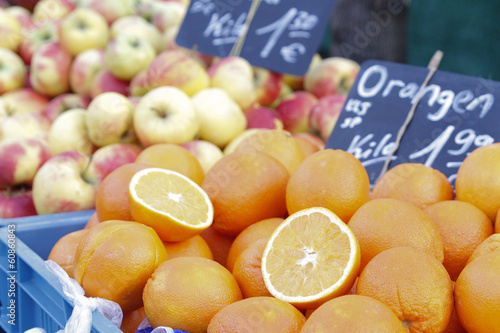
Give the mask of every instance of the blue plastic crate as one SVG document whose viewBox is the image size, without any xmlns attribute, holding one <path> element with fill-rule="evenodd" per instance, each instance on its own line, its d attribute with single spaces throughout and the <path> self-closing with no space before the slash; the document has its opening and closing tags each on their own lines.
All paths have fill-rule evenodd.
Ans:
<svg viewBox="0 0 500 333">
<path fill-rule="evenodd" d="M 63 236 L 69 233 L 83 228 L 94 211 L 78 212 L 12 219 L 6 219 L 1 222 L 5 227 L 0 228 L 0 328 L 9 333 L 20 333 L 35 327 L 42 327 L 49 333 L 55 332 L 63 328 L 71 315 L 74 307 L 63 294 L 61 285 L 56 277 L 46 268 L 44 263 L 54 244 Z M 15 297 L 9 297 L 9 277 L 12 270 L 9 266 L 8 257 L 8 224 L 13 224 L 15 228 L 15 261 Z M 94 311 L 92 333 L 118 333 L 122 332 L 98 311 Z M 15 299 L 15 325 L 9 324 L 9 303 L 11 299 Z"/>
<path fill-rule="evenodd" d="M 8 219 L 0 218 L 0 227 L 2 227 L 12 223 L 18 224 L 39 223 L 50 221 L 67 221 L 80 220 L 85 217 L 88 220 L 95 211 L 96 210 L 88 210 L 84 211 L 72 212 L 43 215 L 36 215 L 24 217 L 12 218 Z"/>
</svg>

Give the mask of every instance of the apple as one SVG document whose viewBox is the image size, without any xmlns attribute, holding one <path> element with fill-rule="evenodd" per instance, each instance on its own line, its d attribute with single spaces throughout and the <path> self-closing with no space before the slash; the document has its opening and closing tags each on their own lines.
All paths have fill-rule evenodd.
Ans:
<svg viewBox="0 0 500 333">
<path fill-rule="evenodd" d="M 50 127 L 50 122 L 43 115 L 36 113 L 30 112 L 24 113 L 14 114 L 6 118 L 0 125 L 0 138 L 19 137 L 32 137 L 48 132 Z"/>
<path fill-rule="evenodd" d="M 293 91 L 302 90 L 304 89 L 304 79 L 305 75 L 298 75 L 286 74 L 285 72 L 284 77 L 284 81 Z M 314 66 L 320 62 L 321 62 L 322 58 L 317 52 L 316 54 L 314 54 L 311 60 L 308 70 L 309 70 Z"/>
<path fill-rule="evenodd" d="M 40 46 L 33 55 L 30 74 L 30 82 L 33 88 L 38 92 L 47 96 L 52 97 L 65 93 L 69 91 L 69 74 L 72 58 L 70 54 L 62 48 L 59 43 L 51 43 Z"/>
<path fill-rule="evenodd" d="M 126 34 L 142 38 L 148 41 L 154 49 L 157 54 L 164 51 L 165 47 L 163 43 L 162 35 L 156 26 L 147 21 L 143 17 L 136 15 L 131 15 L 120 18 L 113 22 L 110 28 L 111 37 L 114 37 L 119 34 Z"/>
<path fill-rule="evenodd" d="M 181 25 L 185 16 L 187 8 L 185 4 L 179 2 L 171 1 L 164 2 L 160 1 L 152 1 L 153 5 L 153 10 L 152 23 L 162 32 L 167 30 L 168 28 Z"/>
<path fill-rule="evenodd" d="M 360 67 L 358 63 L 350 59 L 339 57 L 328 57 L 330 58 L 323 59 L 315 65 L 305 74 L 304 81 L 304 89 L 319 98 L 332 94 L 338 93 L 347 95 L 355 80 L 359 71 Z"/>
<path fill-rule="evenodd" d="M 307 132 L 309 128 L 309 117 L 311 110 L 318 101 L 314 95 L 306 91 L 295 91 L 281 99 L 281 102 L 276 106 L 276 111 L 280 116 L 283 121 L 284 129 L 292 133 Z"/>
<path fill-rule="evenodd" d="M 3 102 L 4 108 L 9 115 L 23 113 L 37 113 L 41 114 L 45 109 L 50 101 L 48 97 L 42 95 L 30 88 L 21 88 L 6 93 L 1 96 Z"/>
<path fill-rule="evenodd" d="M 55 119 L 50 128 L 48 136 L 48 143 L 53 154 L 56 155 L 68 151 L 77 151 L 87 155 L 92 154 L 97 148 L 90 140 L 87 132 L 86 119 L 86 110 L 78 108 L 67 110 Z"/>
<path fill-rule="evenodd" d="M 131 96 L 135 97 L 139 97 L 144 95 L 150 90 L 149 88 L 147 76 L 147 69 L 146 69 L 139 71 L 131 80 L 129 86 L 129 91 Z"/>
<path fill-rule="evenodd" d="M 89 49 L 77 55 L 72 62 L 70 70 L 70 86 L 72 91 L 82 96 L 87 97 L 91 97 L 91 89 L 94 84 L 94 79 L 98 72 L 104 68 L 105 64 L 105 51 L 102 49 Z"/>
<path fill-rule="evenodd" d="M 333 94 L 320 98 L 311 111 L 309 119 L 309 128 L 313 131 L 319 132 L 320 135 L 323 140 L 327 141 L 338 119 L 346 101 L 346 96 L 342 94 Z"/>
<path fill-rule="evenodd" d="M 135 162 L 137 157 L 142 150 L 140 146 L 132 144 L 120 143 L 116 143 L 101 147 L 92 154 L 90 163 L 84 174 L 84 178 L 94 184 L 99 185 L 107 175 L 122 165 Z"/>
<path fill-rule="evenodd" d="M 165 86 L 173 86 L 179 88 L 189 96 L 192 96 L 198 92 L 209 87 L 210 81 L 206 70 L 195 60 L 179 50 L 167 50 L 157 55 L 147 69 L 147 78 L 149 89 Z"/>
<path fill-rule="evenodd" d="M 9 15 L 17 19 L 21 26 L 22 31 L 23 30 L 33 24 L 30 10 L 27 9 L 23 7 L 14 5 L 14 6 L 7 7 L 5 10 Z"/>
<path fill-rule="evenodd" d="M 133 130 L 133 121 L 134 107 L 127 97 L 115 92 L 105 92 L 95 97 L 88 106 L 86 116 L 86 125 L 90 141 L 95 145 L 100 147 L 114 143 L 122 142 L 123 138 L 129 138 Z"/>
<path fill-rule="evenodd" d="M 180 145 L 184 148 L 190 151 L 197 159 L 202 167 L 205 175 L 215 163 L 224 156 L 223 152 L 219 147 L 212 143 L 204 140 L 194 140 L 187 143 Z"/>
<path fill-rule="evenodd" d="M 218 88 L 208 88 L 198 93 L 192 97 L 192 101 L 198 116 L 200 124 L 200 139 L 208 141 L 216 145 L 221 148 L 225 147 L 228 143 L 246 129 L 247 121 L 245 116 L 239 105 L 234 102 L 230 96 L 225 90 Z"/>
<path fill-rule="evenodd" d="M 39 169 L 34 178 L 32 187 L 33 195 L 33 201 L 38 215 L 95 209 L 96 186 L 90 183 L 82 176 L 90 161 L 89 156 L 80 152 L 74 151 L 69 151 L 53 156 Z"/>
<path fill-rule="evenodd" d="M 245 109 L 251 106 L 255 102 L 257 97 L 253 79 L 253 69 L 249 62 L 243 58 L 230 56 L 221 59 L 217 61 L 209 67 L 208 72 L 210 79 L 210 87 L 219 88 L 225 90 L 234 101 L 239 105 L 241 109 Z"/>
<path fill-rule="evenodd" d="M 9 188 L 5 190 L 0 190 L 0 218 L 4 219 L 15 218 L 37 215 L 36 210 L 34 206 L 31 189 L 23 187 L 19 189 L 13 189 Z"/>
<path fill-rule="evenodd" d="M 146 70 L 155 57 L 156 53 L 153 47 L 146 39 L 124 33 L 116 35 L 107 45 L 105 55 L 105 63 L 108 70 L 117 78 L 124 81 L 130 81 L 136 74 L 142 70 Z"/>
<path fill-rule="evenodd" d="M 1 33 L 0 44 L 0 48 L 5 48 L 13 51 L 17 51 L 21 43 L 22 39 L 21 34 L 22 28 L 20 23 L 16 17 L 10 14 L 4 9 L 0 7 L 0 29 Z"/>
<path fill-rule="evenodd" d="M 246 109 L 245 108 L 244 113 L 247 120 L 247 128 L 257 128 L 280 129 L 284 128 L 283 122 L 279 114 L 274 110 L 267 107 L 256 104 Z"/>
<path fill-rule="evenodd" d="M 9 137 L 0 141 L 0 171 L 0 188 L 22 184 L 31 185 L 34 177 L 39 168 L 52 156 L 49 146 L 44 140 L 39 138 L 17 137 Z"/>
<path fill-rule="evenodd" d="M 132 15 L 135 13 L 135 0 L 82 0 L 80 6 L 83 7 L 92 9 L 100 14 L 105 18 L 110 26 L 113 22 L 121 17 Z"/>
<path fill-rule="evenodd" d="M 42 45 L 57 42 L 59 39 L 60 21 L 50 20 L 31 25 L 27 27 L 23 30 L 23 39 L 19 49 L 19 54 L 26 64 L 27 65 L 31 64 L 32 57 L 34 52 Z"/>
<path fill-rule="evenodd" d="M 317 136 L 311 133 L 305 132 L 301 133 L 295 133 L 291 135 L 296 139 L 305 157 L 309 156 L 318 151 L 324 149 L 325 145 L 325 142 Z"/>
<path fill-rule="evenodd" d="M 62 21 L 60 33 L 60 42 L 63 48 L 73 56 L 75 56 L 86 50 L 97 48 L 103 48 L 107 45 L 109 37 L 109 28 L 107 23 L 103 16 L 93 10 L 86 8 L 77 8 L 66 16 Z"/>
<path fill-rule="evenodd" d="M 49 102 L 47 106 L 43 112 L 43 114 L 51 123 L 62 113 L 68 110 L 77 108 L 86 109 L 90 102 L 90 98 L 80 95 L 73 93 L 65 93 L 54 98 Z"/>
<path fill-rule="evenodd" d="M 256 90 L 257 100 L 258 103 L 263 106 L 268 106 L 272 104 L 280 95 L 281 90 L 284 83 L 283 75 L 279 73 L 274 72 L 267 69 L 253 66 L 254 74 L 254 82 Z"/>
<path fill-rule="evenodd" d="M 92 99 L 103 93 L 108 92 L 115 92 L 125 96 L 129 95 L 128 89 L 129 87 L 129 82 L 121 80 L 117 78 L 104 66 L 94 75 L 91 87 L 90 88 L 90 96 Z"/>
<path fill-rule="evenodd" d="M 0 48 L 0 96 L 6 92 L 14 90 L 23 87 L 26 75 L 26 68 L 24 63 L 22 59 L 14 52 L 9 49 L 4 48 Z"/>
<path fill-rule="evenodd" d="M 167 143 L 182 144 L 193 140 L 200 129 L 197 113 L 191 100 L 187 94 L 180 89 L 173 86 L 154 88 L 142 97 L 136 108 L 133 118 L 133 124 L 135 131 L 140 143 L 146 147 L 158 143 Z"/>
<path fill-rule="evenodd" d="M 35 6 L 33 10 L 32 19 L 34 23 L 42 22 L 44 21 L 63 18 L 75 9 L 75 4 L 70 0 L 40 0 Z"/>
</svg>

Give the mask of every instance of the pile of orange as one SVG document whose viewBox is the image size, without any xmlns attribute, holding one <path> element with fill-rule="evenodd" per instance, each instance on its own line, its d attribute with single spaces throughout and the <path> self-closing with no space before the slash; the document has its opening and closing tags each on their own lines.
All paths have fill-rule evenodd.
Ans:
<svg viewBox="0 0 500 333">
<path fill-rule="evenodd" d="M 322 149 L 306 153 L 295 138 L 284 130 L 255 130 L 231 143 L 231 149 L 205 173 L 181 147 L 160 146 L 145 150 L 136 163 L 121 166 L 105 178 L 99 189 L 96 213 L 84 230 L 63 237 L 54 247 L 49 258 L 57 262 L 84 287 L 87 295 L 111 299 L 120 304 L 125 314 L 122 329 L 131 333 L 145 317 L 154 327 L 165 326 L 190 332 L 294 332 L 298 333 L 321 332 L 500 332 L 500 143 L 478 148 L 465 159 L 457 174 L 455 188 L 441 172 L 421 164 L 407 163 L 390 169 L 371 190 L 366 169 L 354 156 L 342 150 Z"/>
</svg>

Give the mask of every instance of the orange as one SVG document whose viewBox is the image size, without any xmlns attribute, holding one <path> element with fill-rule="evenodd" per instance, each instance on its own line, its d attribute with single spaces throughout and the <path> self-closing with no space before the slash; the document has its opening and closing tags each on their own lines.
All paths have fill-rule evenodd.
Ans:
<svg viewBox="0 0 500 333">
<path fill-rule="evenodd" d="M 382 252 L 372 259 L 361 273 L 358 280 L 357 289 L 358 294 L 375 298 L 387 305 L 398 317 L 402 322 L 404 327 L 408 328 L 410 333 L 423 332 L 433 333 L 441 332 L 448 326 L 453 310 L 453 291 L 452 282 L 443 265 L 432 256 L 422 250 L 409 247 L 397 247 Z"/>
<path fill-rule="evenodd" d="M 286 212 L 286 203 L 285 199 L 286 187 L 289 177 L 289 173 L 282 164 L 272 157 L 262 152 L 233 152 L 220 159 L 206 174 L 202 187 L 208 195 L 214 206 L 214 219 L 213 226 L 216 231 L 232 236 L 236 236 L 248 226 L 264 219 L 285 216 Z"/>
<path fill-rule="evenodd" d="M 204 239 L 200 235 L 196 235 L 184 241 L 178 242 L 163 242 L 168 255 L 168 258 L 171 259 L 178 257 L 202 257 L 213 260 L 213 256 L 211 251 L 208 245 Z"/>
<path fill-rule="evenodd" d="M 457 173 L 457 177 L 455 181 L 456 193 L 457 200 L 469 202 L 484 211 L 491 221 L 495 221 L 496 215 L 500 208 L 500 142 L 477 148 L 465 158 Z"/>
<path fill-rule="evenodd" d="M 265 285 L 262 275 L 261 265 L 262 255 L 267 244 L 267 239 L 260 239 L 249 246 L 240 254 L 235 262 L 232 273 L 235 278 L 236 279 L 241 290 L 244 298 L 263 296 L 272 296 Z"/>
<path fill-rule="evenodd" d="M 414 205 L 406 202 L 394 199 L 375 199 L 368 202 L 364 205 L 353 215 L 348 224 L 360 244 L 361 252 L 361 270 L 378 254 L 393 247 L 406 246 L 422 249 L 436 258 L 439 262 L 443 262 L 444 256 L 442 240 L 438 229 L 430 217 Z"/>
<path fill-rule="evenodd" d="M 123 319 L 120 328 L 120 330 L 124 332 L 125 333 L 135 333 L 137 329 L 142 322 L 146 317 L 144 309 L 144 306 L 123 315 Z"/>
<path fill-rule="evenodd" d="M 131 214 L 135 221 L 143 223 L 153 228 L 163 241 L 174 242 L 182 241 L 199 234 L 211 225 L 214 213 L 213 206 L 208 196 L 202 188 L 185 176 L 177 172 L 159 168 L 148 168 L 138 172 L 132 177 L 129 187 L 129 203 Z"/>
<path fill-rule="evenodd" d="M 454 306 L 451 318 L 449 323 L 447 327 L 443 332 L 444 333 L 467 333 L 461 324 L 458 318 L 455 305 Z M 455 284 L 456 283 L 452 282 L 454 289 Z"/>
<path fill-rule="evenodd" d="M 464 269 L 458 278 L 455 285 L 455 298 L 457 315 L 463 327 L 470 333 L 488 332 L 489 333 L 500 333 L 500 251 L 498 249 L 489 253 L 485 254 L 469 263 Z"/>
<path fill-rule="evenodd" d="M 229 250 L 227 258 L 227 264 L 226 266 L 232 273 L 234 264 L 239 255 L 249 246 L 259 240 L 263 238 L 268 239 L 279 224 L 285 220 L 282 218 L 270 218 L 255 223 L 249 226 L 242 231 L 234 240 Z"/>
<path fill-rule="evenodd" d="M 438 170 L 419 163 L 404 163 L 398 165 L 387 171 L 379 181 L 375 185 L 372 192 L 372 198 L 391 198 L 409 202 L 414 204 L 422 209 L 437 202 L 454 199 L 454 192 L 451 184 L 443 173 Z"/>
<path fill-rule="evenodd" d="M 166 261 L 160 265 L 148 281 L 143 293 L 144 307 L 147 317 L 153 328 L 160 326 L 165 326 L 183 330 L 192 333 L 199 333 L 206 332 L 211 319 L 221 310 L 231 304 L 242 299 L 241 292 L 235 279 L 227 269 L 215 261 L 199 257 L 179 257 Z"/>
<path fill-rule="evenodd" d="M 280 129 L 259 129 L 259 130 L 243 139 L 238 144 L 235 149 L 236 152 L 244 152 L 246 153 L 261 152 L 268 154 L 278 160 L 288 171 L 292 175 L 299 165 L 304 160 L 304 156 L 300 146 L 296 139 L 288 131 Z"/>
<path fill-rule="evenodd" d="M 481 210 L 469 203 L 451 200 L 452 201 L 441 201 L 425 208 L 424 211 L 433 221 L 438 229 L 442 239 L 444 254 L 443 264 L 451 278 L 454 282 L 466 264 L 468 259 L 479 244 L 480 244 L 493 233 L 493 229 L 492 224 L 488 217 Z"/>
<path fill-rule="evenodd" d="M 100 222 L 96 210 L 96 212 L 93 213 L 85 225 L 84 229 L 88 229 L 92 227 Z M 128 197 L 127 199 L 127 204 L 128 202 Z"/>
<path fill-rule="evenodd" d="M 304 315 L 298 310 L 291 305 L 278 299 L 270 297 L 254 297 L 234 302 L 217 313 L 212 319 L 208 327 L 207 333 L 226 333 L 241 332 L 264 333 L 276 332 L 285 333 L 299 333 L 305 321 Z"/>
<path fill-rule="evenodd" d="M 370 192 L 370 187 L 368 175 L 361 162 L 351 154 L 342 150 L 324 149 L 307 157 L 300 165 L 290 178 L 286 192 L 287 211 L 291 214 L 303 209 L 313 207 L 325 207 L 333 212 L 347 223 L 356 210 L 369 200 Z"/>
<path fill-rule="evenodd" d="M 470 256 L 467 261 L 467 265 L 474 260 L 485 254 L 493 251 L 497 249 L 500 249 L 500 234 L 496 233 L 491 235 L 487 238 L 480 244 L 478 245 Z"/>
<path fill-rule="evenodd" d="M 162 242 L 154 230 L 140 223 L 114 220 L 102 222 L 88 230 L 87 234 L 83 237 L 76 251 L 74 269 L 74 278 L 83 288 L 87 297 L 101 297 L 115 302 L 120 305 L 124 313 L 135 310 L 142 306 L 142 293 L 148 279 L 159 265 L 167 259 L 167 254 Z"/>
<path fill-rule="evenodd" d="M 310 315 L 300 333 L 344 332 L 355 333 L 377 332 L 378 333 L 403 333 L 407 332 L 402 323 L 393 311 L 385 304 L 373 298 L 359 295 L 344 295 L 331 300 L 323 304 Z"/>
<path fill-rule="evenodd" d="M 135 173 L 148 167 L 147 165 L 136 163 L 129 163 L 119 167 L 106 176 L 98 187 L 96 197 L 96 212 L 98 221 L 117 220 L 123 220 L 132 221 L 133 219 L 130 212 L 128 199 L 129 185 L 130 181 Z"/>
<path fill-rule="evenodd" d="M 228 255 L 231 246 L 234 240 L 234 237 L 223 234 L 217 231 L 211 226 L 204 230 L 200 235 L 206 242 L 210 249 L 213 255 L 214 260 L 226 267 Z"/>
<path fill-rule="evenodd" d="M 162 143 L 160 144 L 156 144 L 146 147 L 137 157 L 135 162 L 149 165 L 153 167 L 161 168 L 178 172 L 187 177 L 199 185 L 202 183 L 204 176 L 204 171 L 196 156 L 187 149 L 175 144 Z"/>
<path fill-rule="evenodd" d="M 299 211 L 291 215 L 280 224 L 271 236 L 264 251 L 261 262 L 263 279 L 268 290 L 274 297 L 290 303 L 301 309 L 316 308 L 327 301 L 335 297 L 346 294 L 351 288 L 359 272 L 360 252 L 358 243 L 354 235 L 346 224 L 337 216 L 326 208 L 314 207 Z"/>
<path fill-rule="evenodd" d="M 47 260 L 51 260 L 57 263 L 69 276 L 69 277 L 73 278 L 73 270 L 75 253 L 78 246 L 83 237 L 87 234 L 88 230 L 84 229 L 82 230 L 78 230 L 67 234 L 62 237 L 55 243 L 50 252 Z"/>
</svg>

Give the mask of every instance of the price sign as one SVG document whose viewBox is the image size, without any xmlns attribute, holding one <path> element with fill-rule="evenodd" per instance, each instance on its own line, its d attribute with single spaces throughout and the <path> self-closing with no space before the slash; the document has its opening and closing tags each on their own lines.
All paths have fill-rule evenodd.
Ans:
<svg viewBox="0 0 500 333">
<path fill-rule="evenodd" d="M 397 152 L 392 156 L 389 168 L 402 163 L 421 163 L 442 171 L 453 184 L 458 170 L 463 161 L 475 148 L 500 141 L 500 82 L 442 71 L 436 71 L 423 91 L 413 117 L 402 138 Z M 372 184 L 377 180 L 387 158 L 395 146 L 395 139 L 412 106 L 416 101 L 417 93 L 429 70 L 420 67 L 388 62 L 370 60 L 363 63 L 357 78 L 350 92 L 343 110 L 327 143 L 326 148 L 342 149 L 351 153 L 359 159 L 367 170 Z"/>
<path fill-rule="evenodd" d="M 240 36 L 245 36 L 244 42 L 239 55 L 247 60 L 253 65 L 269 69 L 276 72 L 300 75 L 304 74 L 308 68 L 313 55 L 317 52 L 333 10 L 335 0 L 262 0 L 252 18 L 247 31 L 246 23 L 252 3 L 252 0 L 192 0 L 177 36 L 176 43 L 181 46 L 188 48 L 195 48 L 203 53 L 221 57 L 229 56 L 234 45 Z"/>
</svg>

